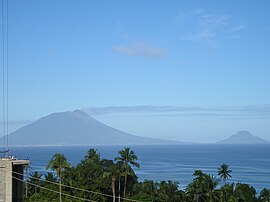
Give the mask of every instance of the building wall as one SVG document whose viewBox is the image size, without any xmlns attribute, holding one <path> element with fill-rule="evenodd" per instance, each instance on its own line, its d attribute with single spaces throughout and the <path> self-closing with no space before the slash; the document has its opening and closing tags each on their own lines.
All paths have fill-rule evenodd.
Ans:
<svg viewBox="0 0 270 202">
<path fill-rule="evenodd" d="M 3 166 L 0 160 L 0 202 L 5 202 L 6 200 L 6 193 L 5 195 L 6 191 L 5 193 L 6 187 L 6 174 L 5 174 L 6 172 L 4 164 Z"/>
<path fill-rule="evenodd" d="M 24 193 L 23 190 L 23 177 L 21 174 L 23 174 L 23 170 L 24 166 L 29 164 L 29 161 L 24 160 L 4 159 L 0 159 L 0 202 L 22 202 Z M 19 174 L 12 173 L 14 172 L 21 173 Z M 14 179 L 14 177 L 19 179 L 21 180 Z"/>
</svg>

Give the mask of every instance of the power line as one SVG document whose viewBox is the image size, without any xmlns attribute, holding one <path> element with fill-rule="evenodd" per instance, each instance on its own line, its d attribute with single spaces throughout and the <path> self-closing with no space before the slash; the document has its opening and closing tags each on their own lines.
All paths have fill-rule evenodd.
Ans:
<svg viewBox="0 0 270 202">
<path fill-rule="evenodd" d="M 2 8 L 1 6 L 2 12 L 2 64 L 3 68 L 2 70 L 3 76 L 2 74 L 3 78 L 2 82 L 3 88 L 3 127 L 2 125 L 3 129 L 3 134 L 4 148 L 6 144 L 5 138 L 6 140 L 5 133 L 5 125 L 6 127 L 5 118 L 6 118 L 5 111 L 5 42 L 4 44 L 5 40 L 5 35 L 4 31 L 5 33 L 4 18 L 4 0 L 2 0 Z"/>
<path fill-rule="evenodd" d="M 6 92 L 7 90 L 6 95 L 6 143 L 7 147 L 6 150 L 8 150 L 8 143 L 9 125 L 9 4 L 9 0 L 7 0 L 6 5 L 7 3 L 7 11 L 6 18 L 7 23 L 6 28 L 7 28 L 6 39 Z"/>
<path fill-rule="evenodd" d="M 42 189 L 52 192 L 59 194 L 61 194 L 59 193 L 61 192 L 57 191 L 44 187 L 41 186 L 30 182 L 26 182 L 30 185 L 35 186 Z M 84 201 L 94 202 L 98 202 L 93 200 L 92 200 L 79 197 L 71 195 L 64 193 L 60 193 L 65 196 L 66 196 L 70 197 Z M 24 180 L 17 178 L 11 175 L 12 178 L 22 182 L 24 182 Z"/>
<path fill-rule="evenodd" d="M 96 194 L 104 196 L 113 198 L 113 195 L 105 194 L 98 192 L 87 190 L 84 189 L 71 186 L 62 184 L 63 187 L 71 188 L 77 190 L 86 192 L 94 194 Z M 49 183 L 58 185 L 58 183 L 57 183 L 43 179 L 30 176 L 28 176 L 24 174 L 18 173 L 14 171 L 10 171 L 16 174 L 22 175 L 30 178 L 39 180 Z M 123 199 L 127 201 L 139 202 L 141 201 L 126 198 L 120 197 L 121 200 L 122 199 Z M 115 196 L 115 198 L 119 198 L 119 197 Z"/>
<path fill-rule="evenodd" d="M 86 192 L 90 193 L 104 196 L 112 198 L 115 196 L 112 195 L 102 193 L 89 190 L 86 190 L 84 189 L 71 186 L 62 184 L 63 187 L 65 187 L 77 190 Z M 43 181 L 49 183 L 57 185 L 59 185 L 58 183 L 50 181 L 43 179 L 30 176 L 28 176 L 25 174 L 20 173 L 13 171 L 9 171 L 11 172 L 15 174 L 16 174 L 30 178 Z M 130 199 L 116 196 L 114 197 L 118 199 L 119 199 L 119 198 L 127 201 L 140 202 L 139 200 Z"/>
<path fill-rule="evenodd" d="M 8 76 L 9 78 L 8 65 L 8 15 L 8 0 L 6 0 L 6 4 L 4 0 L 2 0 L 2 4 L 1 8 L 2 12 L 2 40 L 2 61 L 3 71 L 2 69 L 3 76 L 2 74 L 3 80 L 3 108 L 3 125 L 2 123 L 3 131 L 3 135 L 2 133 L 3 139 L 3 146 L 4 150 L 0 152 L 1 153 L 5 153 L 5 156 L 7 159 L 8 155 L 8 138 L 9 122 L 8 124 L 9 114 L 8 116 L 9 111 L 8 109 L 9 105 L 8 104 L 9 100 L 8 96 L 9 96 L 8 90 L 9 86 Z"/>
</svg>

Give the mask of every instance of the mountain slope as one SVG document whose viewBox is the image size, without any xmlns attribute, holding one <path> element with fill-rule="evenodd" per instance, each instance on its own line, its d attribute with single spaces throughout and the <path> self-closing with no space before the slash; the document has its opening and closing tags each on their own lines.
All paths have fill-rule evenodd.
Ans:
<svg viewBox="0 0 270 202">
<path fill-rule="evenodd" d="M 218 144 L 269 144 L 269 142 L 259 137 L 253 135 L 247 131 L 239 131 L 239 132 L 224 140 L 219 141 Z"/>
<path fill-rule="evenodd" d="M 141 137 L 133 135 L 128 134 L 119 130 L 113 128 L 102 123 L 91 117 L 84 112 L 78 110 L 71 112 L 54 113 L 38 120 L 14 132 L 9 135 L 9 141 L 11 145 L 86 145 L 99 144 L 103 145 L 136 144 L 178 144 L 182 142 L 180 142 L 165 140 L 150 138 Z"/>
</svg>

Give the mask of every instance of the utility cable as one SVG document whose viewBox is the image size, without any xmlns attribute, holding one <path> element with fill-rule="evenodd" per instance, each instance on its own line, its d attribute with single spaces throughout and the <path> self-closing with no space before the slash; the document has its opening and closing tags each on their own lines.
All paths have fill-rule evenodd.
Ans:
<svg viewBox="0 0 270 202">
<path fill-rule="evenodd" d="M 63 188 L 64 187 L 65 187 L 77 190 L 86 192 L 90 193 L 104 196 L 113 198 L 114 196 L 112 195 L 102 193 L 94 191 L 87 190 L 80 188 L 75 187 L 67 185 L 61 184 Z M 59 185 L 59 183 L 54 182 L 43 179 L 30 176 L 28 176 L 25 174 L 20 173 L 13 171 L 9 171 L 11 172 L 15 174 L 16 174 L 30 178 L 43 181 L 49 183 L 57 185 Z M 141 202 L 138 200 L 130 199 L 116 196 L 114 197 L 118 199 L 119 199 L 119 198 L 124 200 L 126 201 Z"/>
<path fill-rule="evenodd" d="M 2 64 L 3 68 L 2 73 L 3 73 L 2 77 L 3 81 L 2 80 L 3 90 L 3 115 L 2 126 L 3 132 L 2 136 L 3 138 L 3 151 L 0 151 L 0 153 L 5 153 L 5 156 L 7 159 L 8 155 L 8 137 L 9 125 L 8 121 L 9 117 L 9 106 L 8 104 L 9 100 L 8 96 L 9 96 L 9 78 L 8 61 L 8 34 L 8 28 L 9 30 L 8 23 L 8 0 L 6 0 L 5 4 L 5 0 L 2 0 L 1 9 L 2 13 L 1 17 L 2 17 L 1 21 L 2 27 Z"/>
<path fill-rule="evenodd" d="M 7 3 L 7 12 L 6 17 L 7 21 L 6 30 L 7 28 L 6 35 L 6 150 L 8 153 L 8 148 L 9 142 L 8 138 L 9 130 L 9 4 L 9 0 L 7 0 L 6 5 Z"/>
<path fill-rule="evenodd" d="M 4 148 L 5 148 L 6 143 L 5 139 L 6 141 L 5 132 L 6 134 L 5 128 L 6 124 L 5 119 L 6 119 L 5 110 L 5 79 L 5 34 L 4 17 L 4 0 L 2 0 L 2 8 L 1 6 L 2 12 L 2 62 L 3 70 L 2 68 L 3 78 L 2 84 L 3 86 L 3 117 L 3 140 Z"/>
<path fill-rule="evenodd" d="M 42 189 L 52 192 L 59 194 L 61 193 L 58 191 L 53 190 L 39 185 L 29 182 L 26 182 L 30 185 L 35 186 L 41 189 Z M 94 202 L 98 202 L 93 200 L 92 200 L 79 197 L 71 195 L 64 193 L 62 193 L 60 194 L 66 196 L 70 197 L 84 201 Z M 22 182 L 24 182 L 24 180 L 17 178 L 13 176 L 12 177 L 12 178 Z"/>
</svg>

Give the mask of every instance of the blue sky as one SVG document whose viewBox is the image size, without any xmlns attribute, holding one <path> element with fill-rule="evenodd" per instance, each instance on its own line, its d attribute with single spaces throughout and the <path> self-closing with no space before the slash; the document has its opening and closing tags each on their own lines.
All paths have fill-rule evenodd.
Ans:
<svg viewBox="0 0 270 202">
<path fill-rule="evenodd" d="M 213 142 L 233 134 L 240 130 L 247 130 L 254 134 L 270 140 L 270 96 L 269 92 L 270 82 L 270 21 L 270 1 L 191 1 L 116 1 L 60 0 L 56 1 L 50 0 L 43 1 L 27 0 L 23 1 L 12 0 L 9 9 L 9 26 L 10 108 L 10 129 L 14 130 L 23 125 L 53 112 L 68 111 L 83 109 L 97 119 L 109 125 L 133 134 L 151 137 L 167 138 L 186 141 Z"/>
</svg>

